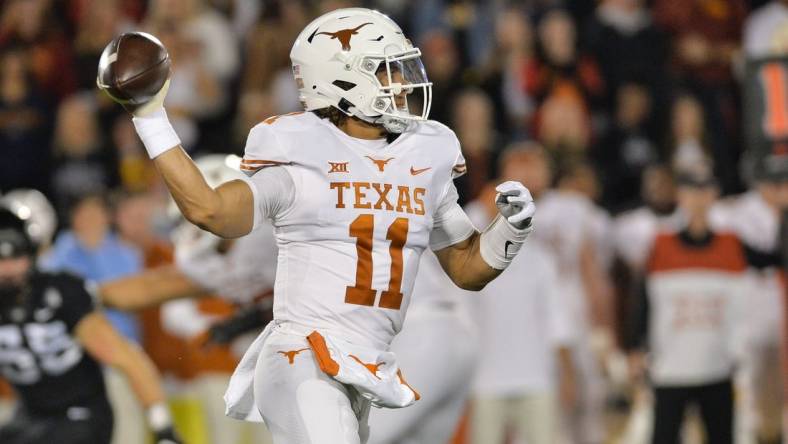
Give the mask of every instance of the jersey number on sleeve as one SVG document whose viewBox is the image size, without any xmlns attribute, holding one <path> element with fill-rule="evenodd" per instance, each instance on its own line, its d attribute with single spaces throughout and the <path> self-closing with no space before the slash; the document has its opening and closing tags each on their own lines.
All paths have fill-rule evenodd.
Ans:
<svg viewBox="0 0 788 444">
<path fill-rule="evenodd" d="M 357 239 L 356 244 L 358 258 L 355 285 L 346 287 L 345 302 L 359 305 L 374 306 L 377 291 L 371 288 L 372 284 L 373 263 L 372 256 L 374 225 L 374 216 L 370 214 L 361 214 L 350 225 L 350 236 Z M 390 242 L 389 252 L 391 259 L 391 265 L 388 289 L 382 292 L 378 306 L 383 308 L 396 309 L 400 308 L 403 296 L 401 289 L 403 270 L 403 259 L 402 250 L 407 240 L 409 222 L 408 218 L 398 218 L 389 226 L 386 237 Z"/>
</svg>

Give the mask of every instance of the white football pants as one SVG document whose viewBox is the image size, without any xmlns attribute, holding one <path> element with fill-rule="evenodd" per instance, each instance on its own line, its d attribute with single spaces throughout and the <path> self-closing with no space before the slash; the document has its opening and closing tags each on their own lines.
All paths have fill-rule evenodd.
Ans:
<svg viewBox="0 0 788 444">
<path fill-rule="evenodd" d="M 367 419 L 371 404 L 351 387 L 340 383 L 320 370 L 304 336 L 287 333 L 275 328 L 266 340 L 257 362 L 254 383 L 254 390 L 257 406 L 273 438 L 273 444 L 366 444 L 368 433 Z"/>
</svg>

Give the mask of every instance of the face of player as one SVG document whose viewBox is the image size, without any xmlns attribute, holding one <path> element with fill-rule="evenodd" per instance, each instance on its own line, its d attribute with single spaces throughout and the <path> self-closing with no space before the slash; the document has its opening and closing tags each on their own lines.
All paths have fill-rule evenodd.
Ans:
<svg viewBox="0 0 788 444">
<path fill-rule="evenodd" d="M 403 87 L 397 94 L 396 90 L 394 96 L 397 109 L 407 111 L 407 103 L 406 98 L 407 94 L 412 92 Z M 392 83 L 396 84 L 400 84 L 404 86 L 410 84 L 404 77 L 402 73 L 399 69 L 396 69 L 394 65 L 391 65 L 391 73 Z M 389 81 L 386 69 L 383 63 L 376 73 L 376 75 L 382 86 L 389 86 Z"/>
<path fill-rule="evenodd" d="M 535 153 L 527 152 L 512 157 L 504 167 L 501 175 L 503 179 L 519 181 L 529 189 L 533 196 L 539 196 L 549 188 L 552 179 L 550 168 L 544 155 L 540 153 Z"/>
<path fill-rule="evenodd" d="M 781 181 L 777 182 L 767 181 L 757 183 L 756 187 L 759 193 L 766 203 L 772 207 L 779 210 L 779 209 L 788 208 L 788 181 Z"/>
<path fill-rule="evenodd" d="M 99 198 L 89 198 L 77 204 L 72 214 L 71 223 L 73 231 L 82 244 L 90 248 L 95 248 L 105 237 L 110 227 L 110 216 L 109 211 L 104 203 Z"/>
<path fill-rule="evenodd" d="M 643 176 L 642 194 L 645 202 L 655 211 L 659 213 L 667 213 L 673 211 L 676 201 L 676 189 L 670 172 L 667 168 L 661 167 L 652 167 L 645 172 Z"/>
<path fill-rule="evenodd" d="M 715 185 L 697 186 L 690 186 L 684 185 L 677 188 L 677 194 L 678 204 L 682 211 L 690 218 L 705 219 L 708 212 L 716 200 L 718 195 L 718 191 Z"/>
<path fill-rule="evenodd" d="M 27 277 L 32 266 L 32 259 L 27 256 L 20 257 L 0 259 L 0 304 L 7 302 L 7 298 L 17 296 L 21 289 L 25 285 Z"/>
</svg>

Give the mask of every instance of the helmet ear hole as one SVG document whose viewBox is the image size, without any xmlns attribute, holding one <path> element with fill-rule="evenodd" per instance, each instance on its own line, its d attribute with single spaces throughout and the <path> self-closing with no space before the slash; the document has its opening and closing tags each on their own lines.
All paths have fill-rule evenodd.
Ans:
<svg viewBox="0 0 788 444">
<path fill-rule="evenodd" d="M 344 91 L 348 91 L 356 87 L 356 84 L 351 82 L 340 80 L 336 80 L 331 83 Z"/>
</svg>

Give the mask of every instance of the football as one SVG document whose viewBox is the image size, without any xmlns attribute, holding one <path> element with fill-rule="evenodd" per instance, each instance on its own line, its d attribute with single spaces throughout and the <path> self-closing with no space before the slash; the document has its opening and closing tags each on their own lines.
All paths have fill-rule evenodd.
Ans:
<svg viewBox="0 0 788 444">
<path fill-rule="evenodd" d="M 97 80 L 98 86 L 118 102 L 126 106 L 135 107 L 146 103 L 162 88 L 169 77 L 171 64 L 169 54 L 161 42 L 155 36 L 141 32 L 129 32 L 120 35 L 111 41 L 104 50 L 99 62 Z"/>
</svg>

